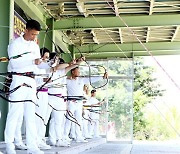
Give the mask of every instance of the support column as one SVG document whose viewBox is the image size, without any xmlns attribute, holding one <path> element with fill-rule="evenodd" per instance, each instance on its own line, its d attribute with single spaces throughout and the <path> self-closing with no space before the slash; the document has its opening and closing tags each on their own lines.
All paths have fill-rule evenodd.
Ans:
<svg viewBox="0 0 180 154">
<path fill-rule="evenodd" d="M 72 53 L 70 53 L 72 58 L 75 59 L 76 58 L 75 55 L 74 47 L 75 46 L 71 45 L 69 47 L 69 51 Z"/>
<path fill-rule="evenodd" d="M 13 30 L 14 12 L 14 0 L 1 0 L 0 11 L 0 35 L 0 57 L 4 57 L 3 56 L 7 57 L 7 49 L 9 42 L 10 39 L 12 39 Z M 8 109 L 8 102 L 7 102 L 0 98 L 0 110 L 1 114 L 0 125 L 0 141 L 4 140 L 4 131 L 5 125 Z M 7 63 L 0 63 L 0 72 L 7 72 Z M 0 77 L 0 82 L 4 82 L 4 80 L 5 78 Z M 1 88 L 4 86 L 0 85 L 0 89 Z"/>
<path fill-rule="evenodd" d="M 40 33 L 39 38 L 40 43 L 39 41 L 40 48 L 45 47 L 49 49 L 50 51 L 54 52 L 54 46 L 52 42 L 52 41 L 55 42 L 54 39 L 55 41 L 54 30 L 54 20 L 52 17 L 51 19 L 47 19 L 46 21 L 46 25 L 49 27 L 47 31 L 46 30 L 42 30 Z"/>
</svg>

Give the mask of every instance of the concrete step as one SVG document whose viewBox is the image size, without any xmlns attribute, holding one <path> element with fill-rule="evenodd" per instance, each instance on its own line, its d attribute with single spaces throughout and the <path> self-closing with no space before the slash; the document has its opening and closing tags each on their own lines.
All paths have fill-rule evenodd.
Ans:
<svg viewBox="0 0 180 154">
<path fill-rule="evenodd" d="M 84 151 L 98 146 L 102 144 L 106 143 L 106 139 L 104 138 L 96 138 L 94 139 L 89 139 L 87 143 L 77 143 L 73 141 L 70 147 L 60 147 L 50 146 L 53 148 L 50 150 L 42 150 L 46 153 L 44 154 L 70 154 L 74 153 L 72 154 L 77 154 Z M 5 145 L 2 141 L 2 143 L 0 143 L 0 151 L 4 153 L 5 153 Z M 26 150 L 16 150 L 17 152 L 17 154 L 26 154 Z"/>
</svg>

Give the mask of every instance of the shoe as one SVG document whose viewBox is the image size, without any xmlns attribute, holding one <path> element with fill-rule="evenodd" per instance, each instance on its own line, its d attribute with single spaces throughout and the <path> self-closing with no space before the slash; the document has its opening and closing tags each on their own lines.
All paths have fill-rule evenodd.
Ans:
<svg viewBox="0 0 180 154">
<path fill-rule="evenodd" d="M 6 153 L 9 154 L 16 154 L 15 148 L 13 144 L 7 144 L 6 147 Z"/>
<path fill-rule="evenodd" d="M 64 142 L 70 146 L 71 142 L 69 142 L 65 140 L 62 141 Z"/>
<path fill-rule="evenodd" d="M 42 142 L 38 144 L 38 147 L 43 150 L 47 150 L 51 149 L 50 145 L 47 145 L 43 140 Z"/>
<path fill-rule="evenodd" d="M 16 153 L 15 149 L 7 149 L 6 147 L 6 154 L 16 154 Z"/>
<path fill-rule="evenodd" d="M 27 150 L 27 146 L 23 143 L 18 143 L 20 144 L 15 144 L 15 149 L 18 150 Z"/>
<path fill-rule="evenodd" d="M 68 141 L 66 142 L 71 142 L 73 140 L 68 137 L 67 136 L 64 140 Z"/>
<path fill-rule="evenodd" d="M 83 139 L 77 139 L 76 142 L 79 143 L 87 143 L 88 141 L 82 138 Z"/>
<path fill-rule="evenodd" d="M 70 145 L 71 143 L 71 141 L 68 141 L 65 139 L 62 141 L 65 142 Z"/>
<path fill-rule="evenodd" d="M 44 152 L 39 149 L 35 149 L 37 150 L 27 150 L 27 154 L 44 154 Z"/>
<path fill-rule="evenodd" d="M 92 138 L 103 138 L 101 136 L 97 135 Z"/>
<path fill-rule="evenodd" d="M 56 145 L 56 141 L 48 140 L 47 144 L 51 146 L 55 146 Z"/>
<path fill-rule="evenodd" d="M 67 143 L 67 142 L 60 139 L 61 140 L 57 140 L 56 146 L 59 147 L 69 147 L 71 145 Z"/>
<path fill-rule="evenodd" d="M 93 137 L 89 135 L 84 138 L 88 139 L 92 139 Z"/>
</svg>

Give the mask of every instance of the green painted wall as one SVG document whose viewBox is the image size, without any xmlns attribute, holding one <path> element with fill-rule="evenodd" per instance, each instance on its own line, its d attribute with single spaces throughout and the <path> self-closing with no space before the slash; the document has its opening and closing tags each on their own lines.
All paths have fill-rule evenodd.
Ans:
<svg viewBox="0 0 180 154">
<path fill-rule="evenodd" d="M 0 40 L 0 57 L 4 56 L 7 57 L 7 47 L 9 43 L 9 23 L 10 5 L 10 1 L 12 0 L 1 0 L 0 7 Z M 0 109 L 1 113 L 0 126 L 0 141 L 4 140 L 4 131 L 6 118 L 8 110 L 8 103 L 2 99 L 0 97 Z M 7 63 L 0 63 L 0 72 L 7 72 Z M 0 82 L 3 82 L 4 80 L 4 78 L 2 77 L 0 77 Z M 0 85 L 0 88 L 2 88 L 2 85 Z"/>
</svg>

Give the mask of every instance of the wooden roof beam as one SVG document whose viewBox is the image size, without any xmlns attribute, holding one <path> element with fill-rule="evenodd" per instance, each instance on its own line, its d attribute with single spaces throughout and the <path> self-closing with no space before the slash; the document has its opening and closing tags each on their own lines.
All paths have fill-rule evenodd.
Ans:
<svg viewBox="0 0 180 154">
<path fill-rule="evenodd" d="M 180 27 L 178 26 L 177 26 L 171 40 L 172 43 L 176 37 Z"/>
<path fill-rule="evenodd" d="M 146 44 L 149 40 L 150 31 L 150 27 L 147 28 L 147 29 L 146 42 Z"/>
<path fill-rule="evenodd" d="M 122 31 L 120 27 L 119 29 L 119 33 L 121 45 L 123 42 Z"/>
<path fill-rule="evenodd" d="M 149 15 L 152 15 L 153 12 L 154 0 L 150 0 L 150 4 Z"/>
<path fill-rule="evenodd" d="M 114 5 L 114 9 L 116 16 L 119 16 L 119 12 L 117 2 L 117 0 L 113 0 Z"/>
<path fill-rule="evenodd" d="M 88 17 L 88 14 L 84 4 L 85 3 L 79 0 L 77 0 L 76 6 L 77 6 L 79 12 L 85 16 L 86 17 Z"/>
<path fill-rule="evenodd" d="M 93 41 L 98 44 L 99 44 L 99 42 L 97 38 L 96 34 L 94 30 L 91 30 L 91 34 L 93 35 Z"/>
</svg>

